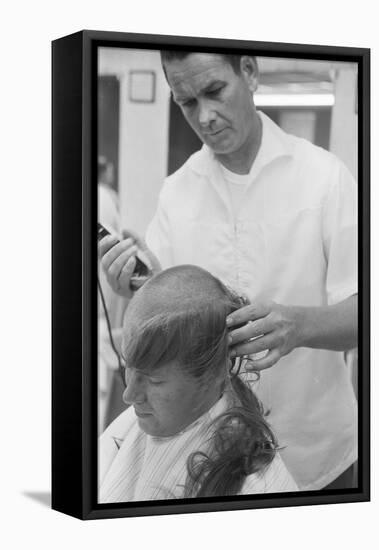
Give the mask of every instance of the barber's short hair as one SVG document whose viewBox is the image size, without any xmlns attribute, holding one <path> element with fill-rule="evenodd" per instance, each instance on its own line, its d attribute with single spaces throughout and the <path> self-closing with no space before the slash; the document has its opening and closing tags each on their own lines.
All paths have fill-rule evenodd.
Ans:
<svg viewBox="0 0 379 550">
<path fill-rule="evenodd" d="M 161 50 L 161 61 L 163 69 L 165 69 L 165 63 L 175 60 L 182 60 L 192 54 L 197 53 L 203 53 L 201 52 L 186 51 L 176 50 Z M 220 55 L 229 64 L 230 64 L 236 74 L 238 75 L 241 73 L 240 66 L 240 60 L 243 55 L 249 55 L 256 61 L 255 55 L 251 54 L 241 54 L 237 55 L 233 54 L 218 54 L 216 51 L 216 55 Z"/>
</svg>

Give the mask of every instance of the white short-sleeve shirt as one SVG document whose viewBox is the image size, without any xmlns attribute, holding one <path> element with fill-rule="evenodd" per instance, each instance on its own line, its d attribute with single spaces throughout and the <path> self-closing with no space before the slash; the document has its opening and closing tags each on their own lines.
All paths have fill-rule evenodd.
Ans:
<svg viewBox="0 0 379 550">
<path fill-rule="evenodd" d="M 161 191 L 157 211 L 148 229 L 146 237 L 149 246 L 159 259 L 163 268 L 183 264 L 196 264 L 208 270 L 238 292 L 247 295 L 252 302 L 257 297 L 271 299 L 284 305 L 317 306 L 337 303 L 357 292 L 357 186 L 351 174 L 337 157 L 303 139 L 286 134 L 265 115 L 259 112 L 263 126 L 262 143 L 250 173 L 251 178 L 238 209 L 233 209 L 225 174 L 207 145 L 196 153 L 175 173 L 167 178 Z M 264 371 L 254 390 L 270 413 L 269 419 L 282 447 L 283 459 L 301 489 L 320 489 L 333 480 L 357 459 L 357 405 L 343 353 L 298 347 L 272 368 Z"/>
</svg>

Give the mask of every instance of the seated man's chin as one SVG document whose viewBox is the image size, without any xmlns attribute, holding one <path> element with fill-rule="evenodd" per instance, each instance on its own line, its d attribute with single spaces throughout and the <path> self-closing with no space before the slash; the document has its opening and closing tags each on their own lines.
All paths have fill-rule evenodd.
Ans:
<svg viewBox="0 0 379 550">
<path fill-rule="evenodd" d="M 149 435 L 158 435 L 156 434 L 155 433 L 154 426 L 152 421 L 153 419 L 152 415 L 140 416 L 137 415 L 138 420 L 138 424 L 141 430 L 142 430 Z"/>
</svg>

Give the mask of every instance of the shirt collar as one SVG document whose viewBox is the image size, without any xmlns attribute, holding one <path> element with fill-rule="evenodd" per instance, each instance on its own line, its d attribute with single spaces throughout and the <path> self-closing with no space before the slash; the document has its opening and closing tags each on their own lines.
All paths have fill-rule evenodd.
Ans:
<svg viewBox="0 0 379 550">
<path fill-rule="evenodd" d="M 291 137 L 287 134 L 266 115 L 262 112 L 258 111 L 260 117 L 262 122 L 262 141 L 257 155 L 252 167 L 251 172 L 253 178 L 266 166 L 279 158 L 293 155 L 293 147 Z M 211 175 L 214 171 L 214 165 L 218 163 L 213 152 L 208 146 L 204 144 L 201 149 L 190 158 L 189 165 L 192 170 L 200 175 Z"/>
</svg>

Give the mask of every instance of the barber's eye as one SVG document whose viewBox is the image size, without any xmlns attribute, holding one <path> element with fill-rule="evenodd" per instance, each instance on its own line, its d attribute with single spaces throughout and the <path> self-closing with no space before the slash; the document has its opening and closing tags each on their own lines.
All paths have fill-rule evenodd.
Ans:
<svg viewBox="0 0 379 550">
<path fill-rule="evenodd" d="M 223 89 L 223 87 L 218 87 L 218 88 L 210 90 L 209 92 L 208 90 L 208 95 L 212 97 L 213 96 L 217 96 Z"/>
<path fill-rule="evenodd" d="M 196 100 L 194 99 L 190 99 L 186 101 L 181 103 L 181 107 L 186 108 L 190 108 L 194 106 L 196 102 Z"/>
</svg>

